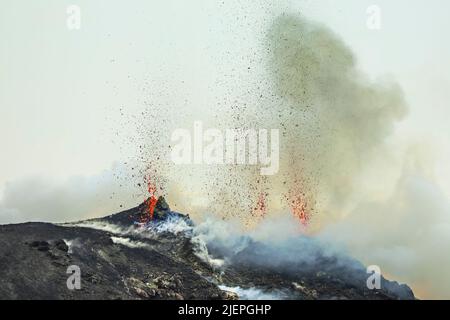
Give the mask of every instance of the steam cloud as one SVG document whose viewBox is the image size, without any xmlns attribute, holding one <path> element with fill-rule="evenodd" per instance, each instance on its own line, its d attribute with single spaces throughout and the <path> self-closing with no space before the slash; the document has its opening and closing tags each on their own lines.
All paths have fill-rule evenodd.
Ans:
<svg viewBox="0 0 450 320">
<path fill-rule="evenodd" d="M 349 248 L 352 254 L 367 264 L 378 264 L 385 273 L 412 285 L 418 295 L 425 297 L 449 297 L 450 275 L 447 271 L 450 261 L 443 253 L 450 249 L 449 233 L 450 205 L 448 200 L 427 172 L 432 171 L 430 162 L 421 160 L 421 150 L 401 156 L 404 163 L 398 174 L 393 164 L 378 160 L 381 154 L 386 159 L 392 159 L 398 145 L 388 143 L 395 125 L 408 113 L 401 89 L 393 82 L 371 82 L 357 70 L 355 58 L 342 41 L 327 28 L 287 14 L 276 19 L 269 33 L 269 43 L 272 49 L 271 67 L 277 94 L 282 98 L 280 124 L 286 126 L 285 153 L 290 156 L 282 166 L 287 177 L 300 177 L 302 188 L 313 199 L 317 209 L 316 224 L 320 234 L 329 236 L 329 241 L 338 242 Z M 382 196 L 376 197 L 365 189 L 367 171 L 372 172 L 388 191 Z M 286 185 L 291 189 L 295 181 L 291 179 Z M 388 181 L 395 181 L 399 175 L 398 181 L 391 188 Z"/>
</svg>

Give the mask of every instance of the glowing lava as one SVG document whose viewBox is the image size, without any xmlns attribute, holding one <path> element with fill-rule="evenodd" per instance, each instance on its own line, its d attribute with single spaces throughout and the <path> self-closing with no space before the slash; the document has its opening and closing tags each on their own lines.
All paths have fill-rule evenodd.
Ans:
<svg viewBox="0 0 450 320">
<path fill-rule="evenodd" d="M 157 189 L 155 185 L 151 183 L 150 179 L 148 179 L 148 186 L 149 198 L 145 201 L 146 207 L 146 208 L 140 220 L 141 223 L 146 223 L 152 220 L 153 220 L 154 212 L 158 199 L 156 195 L 156 191 Z"/>
</svg>

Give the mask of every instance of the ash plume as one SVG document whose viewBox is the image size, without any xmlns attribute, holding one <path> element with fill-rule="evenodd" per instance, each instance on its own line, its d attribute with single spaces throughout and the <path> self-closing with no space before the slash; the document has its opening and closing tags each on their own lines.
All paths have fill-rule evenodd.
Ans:
<svg viewBox="0 0 450 320">
<path fill-rule="evenodd" d="M 339 210 L 346 207 L 354 189 L 358 175 L 373 156 L 384 151 L 386 141 L 393 131 L 395 124 L 407 114 L 407 108 L 400 86 L 389 80 L 372 81 L 358 69 L 356 59 L 351 50 L 333 31 L 322 25 L 293 14 L 283 14 L 271 21 L 260 42 L 260 63 L 256 66 L 253 78 L 248 83 L 247 101 L 229 110 L 222 110 L 219 116 L 228 127 L 247 128 L 279 128 L 281 132 L 280 143 L 280 169 L 278 175 L 261 177 L 257 168 L 237 166 L 222 166 L 209 168 L 204 170 L 183 168 L 193 176 L 204 175 L 200 197 L 206 197 L 205 205 L 199 210 L 208 210 L 227 217 L 239 217 L 244 220 L 259 220 L 263 215 L 281 211 L 297 214 L 299 210 L 305 211 L 309 220 L 316 212 L 320 215 L 338 215 Z M 183 180 L 189 179 L 186 171 L 183 176 L 177 175 L 177 184 L 188 186 Z M 264 210 L 254 213 L 260 197 L 264 199 Z M 187 202 L 180 198 L 171 202 Z M 224 117 L 226 111 L 230 111 L 230 117 Z"/>
</svg>

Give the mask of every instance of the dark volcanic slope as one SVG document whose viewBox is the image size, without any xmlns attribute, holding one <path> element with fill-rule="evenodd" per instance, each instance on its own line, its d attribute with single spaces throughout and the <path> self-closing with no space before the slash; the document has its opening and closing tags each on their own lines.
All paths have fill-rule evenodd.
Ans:
<svg viewBox="0 0 450 320">
<path fill-rule="evenodd" d="M 373 291 L 365 288 L 365 273 L 362 267 L 355 271 L 343 270 L 328 267 L 335 262 L 324 260 L 314 268 L 292 264 L 288 269 L 269 265 L 250 263 L 241 256 L 265 255 L 264 245 L 256 243 L 250 244 L 245 250 L 231 259 L 232 264 L 220 271 L 216 271 L 197 256 L 189 234 L 175 234 L 168 232 L 156 232 L 150 236 L 136 233 L 134 224 L 146 209 L 144 205 L 107 217 L 74 224 L 58 225 L 46 223 L 30 223 L 0 226 L 0 299 L 231 299 L 237 296 L 218 289 L 218 284 L 243 288 L 257 288 L 265 292 L 277 292 L 278 297 L 301 299 L 396 299 L 400 298 L 413 299 L 412 291 L 407 287 L 383 280 L 383 290 Z M 184 219 L 188 224 L 192 224 L 188 217 L 172 212 L 162 198 L 155 209 L 155 220 L 161 222 L 170 216 Z M 79 265 L 81 272 L 81 290 L 68 290 L 66 282 L 69 276 L 66 272 L 70 265 Z M 128 229 L 126 234 L 119 230 Z"/>
</svg>

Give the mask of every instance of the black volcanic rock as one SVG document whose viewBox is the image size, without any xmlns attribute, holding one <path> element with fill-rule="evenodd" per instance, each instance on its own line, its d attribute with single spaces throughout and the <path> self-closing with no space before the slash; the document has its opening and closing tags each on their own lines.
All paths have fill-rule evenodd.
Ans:
<svg viewBox="0 0 450 320">
<path fill-rule="evenodd" d="M 92 219 L 94 221 L 102 220 L 111 223 L 119 224 L 124 226 L 128 226 L 140 221 L 143 216 L 147 214 L 148 208 L 148 203 L 149 199 L 148 199 L 138 206 L 138 207 L 126 210 L 119 213 L 115 214 L 99 219 Z M 189 219 L 188 215 L 179 214 L 181 213 L 172 212 L 164 197 L 159 197 L 155 206 L 153 220 L 156 221 L 163 221 L 170 215 L 184 218 Z"/>
<path fill-rule="evenodd" d="M 366 288 L 364 267 L 336 269 L 336 258 L 318 259 L 316 264 L 307 268 L 301 264 L 290 263 L 288 267 L 281 267 L 275 263 L 257 263 L 268 260 L 264 255 L 268 249 L 262 243 L 252 242 L 243 250 L 229 259 L 230 263 L 224 270 L 217 270 L 199 258 L 190 233 L 153 232 L 141 234 L 136 223 L 147 208 L 146 202 L 139 206 L 107 217 L 69 224 L 31 223 L 0 226 L 0 299 L 236 299 L 236 294 L 221 290 L 218 286 L 223 285 L 230 287 L 238 286 L 243 289 L 256 288 L 265 292 L 277 292 L 280 298 L 295 299 L 415 299 L 412 291 L 406 286 L 383 279 L 383 290 L 373 291 Z M 171 211 L 164 198 L 160 198 L 156 205 L 153 224 L 157 225 L 172 217 L 181 219 L 189 226 L 194 225 L 188 216 Z M 69 266 L 79 266 L 81 273 L 81 290 L 68 290 L 67 283 Z M 219 248 L 209 247 L 210 253 L 220 256 Z"/>
</svg>

